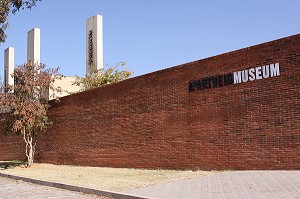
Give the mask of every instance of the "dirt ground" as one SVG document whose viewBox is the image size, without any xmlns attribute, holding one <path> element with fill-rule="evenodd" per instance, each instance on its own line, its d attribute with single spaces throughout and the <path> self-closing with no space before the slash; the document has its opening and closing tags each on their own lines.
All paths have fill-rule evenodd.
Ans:
<svg viewBox="0 0 300 199">
<path fill-rule="evenodd" d="M 118 192 L 160 183 L 169 182 L 181 179 L 186 179 L 215 174 L 216 171 L 192 171 L 188 170 L 186 171 L 170 170 L 149 170 L 139 169 L 117 168 L 91 167 L 72 166 L 64 165 L 40 164 L 35 163 L 31 168 L 25 168 L 20 164 L 8 164 L 4 162 L 0 162 L 0 172 L 2 173 L 37 179 L 79 186 L 96 189 L 114 191 L 118 191 Z"/>
</svg>

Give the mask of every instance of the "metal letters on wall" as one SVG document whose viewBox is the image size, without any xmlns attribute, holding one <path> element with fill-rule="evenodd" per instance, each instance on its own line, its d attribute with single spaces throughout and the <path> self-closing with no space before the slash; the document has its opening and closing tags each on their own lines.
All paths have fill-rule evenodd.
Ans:
<svg viewBox="0 0 300 199">
<path fill-rule="evenodd" d="M 94 31 L 90 30 L 88 36 L 88 46 L 89 44 L 88 53 L 88 61 L 90 66 L 93 67 L 93 32 Z"/>
<path fill-rule="evenodd" d="M 192 92 L 198 90 L 203 90 L 207 89 L 216 88 L 233 84 L 246 83 L 244 82 L 259 80 L 271 77 L 275 77 L 280 75 L 280 67 L 279 63 L 273 63 L 275 64 L 271 64 L 263 66 L 259 66 L 248 69 L 227 74 L 208 77 L 198 80 L 189 81 L 189 85 L 188 88 L 189 92 Z"/>
<path fill-rule="evenodd" d="M 189 83 L 189 92 L 191 92 L 197 90 L 203 90 L 207 89 L 216 88 L 233 84 L 234 83 L 233 74 L 231 73 L 228 74 L 215 76 L 203 78 L 203 79 L 191 81 Z"/>
</svg>

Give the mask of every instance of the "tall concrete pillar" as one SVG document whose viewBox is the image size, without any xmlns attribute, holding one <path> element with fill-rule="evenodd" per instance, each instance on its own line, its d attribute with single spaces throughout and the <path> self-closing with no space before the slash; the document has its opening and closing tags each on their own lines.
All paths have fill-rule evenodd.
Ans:
<svg viewBox="0 0 300 199">
<path fill-rule="evenodd" d="M 35 28 L 31 30 L 30 30 L 27 35 L 27 61 L 32 61 L 37 64 L 40 64 L 40 30 L 39 28 Z"/>
<path fill-rule="evenodd" d="M 13 74 L 14 70 L 14 48 L 10 47 L 4 51 L 4 86 L 7 87 L 9 85 L 13 86 L 14 84 L 14 79 L 11 75 Z"/>
<path fill-rule="evenodd" d="M 98 70 L 102 68 L 103 68 L 103 35 L 102 20 L 102 16 L 100 15 L 96 15 L 92 17 L 91 17 L 86 20 L 86 76 L 88 76 L 92 75 L 92 71 L 94 70 Z"/>
</svg>

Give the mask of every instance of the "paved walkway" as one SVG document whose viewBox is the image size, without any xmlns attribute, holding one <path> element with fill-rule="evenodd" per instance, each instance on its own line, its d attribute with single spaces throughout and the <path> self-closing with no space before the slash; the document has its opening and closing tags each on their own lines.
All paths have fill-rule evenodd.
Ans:
<svg viewBox="0 0 300 199">
<path fill-rule="evenodd" d="M 47 198 L 56 199 L 89 199 L 93 198 L 94 199 L 98 199 L 102 198 L 102 197 L 75 192 L 70 191 L 56 188 L 38 185 L 24 182 L 7 178 L 0 177 L 0 199 L 49 199 Z"/>
<path fill-rule="evenodd" d="M 185 180 L 169 183 L 151 186 L 128 191 L 124 191 L 127 193 L 136 194 L 154 198 L 167 199 L 222 199 L 277 199 L 300 199 L 300 171 L 235 171 L 231 172 L 226 172 L 194 179 Z"/>
</svg>

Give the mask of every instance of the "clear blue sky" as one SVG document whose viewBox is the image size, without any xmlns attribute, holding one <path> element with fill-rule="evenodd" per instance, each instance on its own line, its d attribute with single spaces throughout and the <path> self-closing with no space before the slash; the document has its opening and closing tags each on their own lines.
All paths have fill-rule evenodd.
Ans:
<svg viewBox="0 0 300 199">
<path fill-rule="evenodd" d="M 20 65 L 26 61 L 26 52 L 27 32 L 36 27 L 41 29 L 41 62 L 50 67 L 61 66 L 61 74 L 85 76 L 85 23 L 87 18 L 96 14 L 103 15 L 104 43 L 104 63 L 111 66 L 120 61 L 124 61 L 136 76 L 147 73 L 197 60 L 261 43 L 300 33 L 300 0 L 253 0 L 249 1 L 233 0 L 210 0 L 206 1 L 196 0 L 87 0 L 83 1 L 71 0 L 41 0 L 35 9 L 23 11 L 9 17 L 10 27 L 7 32 L 8 38 L 6 42 L 0 46 L 0 76 L 3 77 L 4 51 L 7 47 L 15 47 L 15 64 Z"/>
</svg>

